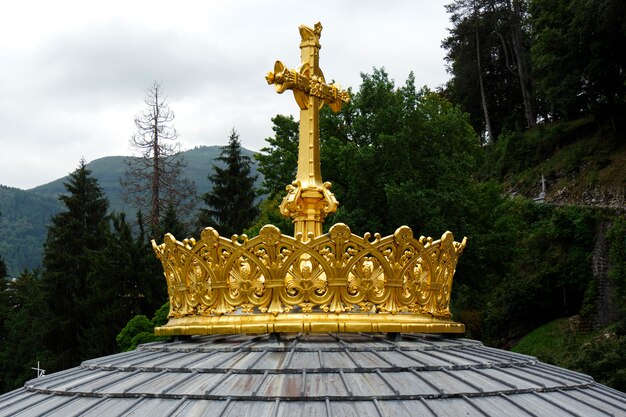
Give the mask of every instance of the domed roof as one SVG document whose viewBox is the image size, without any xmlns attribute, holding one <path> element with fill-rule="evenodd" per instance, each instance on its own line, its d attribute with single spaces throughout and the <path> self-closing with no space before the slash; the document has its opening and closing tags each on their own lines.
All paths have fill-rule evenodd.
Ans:
<svg viewBox="0 0 626 417">
<path fill-rule="evenodd" d="M 137 350 L 86 361 L 78 367 L 31 380 L 21 389 L 0 396 L 0 416 L 110 416 L 114 415 L 153 416 L 340 416 L 586 416 L 626 415 L 626 395 L 595 382 L 591 377 L 540 362 L 536 358 L 487 347 L 476 341 L 446 335 L 398 334 L 330 334 L 304 334 L 222 335 L 198 336 L 175 342 L 159 342 L 142 345 Z"/>
</svg>

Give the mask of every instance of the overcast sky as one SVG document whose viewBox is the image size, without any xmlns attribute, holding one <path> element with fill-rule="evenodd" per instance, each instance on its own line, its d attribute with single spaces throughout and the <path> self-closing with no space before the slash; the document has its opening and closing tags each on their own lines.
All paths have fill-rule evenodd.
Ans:
<svg viewBox="0 0 626 417">
<path fill-rule="evenodd" d="M 417 86 L 426 85 L 434 89 L 447 81 L 441 42 L 449 25 L 443 2 L 422 0 L 248 1 L 241 0 L 167 1 L 18 0 L 3 2 L 0 18 L 0 184 L 26 189 L 52 181 L 73 171 L 83 156 L 88 162 L 104 156 L 132 154 L 127 143 L 134 131 L 133 117 L 142 110 L 146 88 L 155 80 L 160 81 L 176 118 L 174 122 L 183 150 L 202 145 L 225 145 L 231 128 L 238 130 L 243 147 L 258 151 L 272 134 L 270 118 L 277 114 L 299 114 L 292 93 L 276 94 L 263 78 L 278 58 L 290 67 L 297 67 L 300 59 L 298 25 L 322 22 L 320 65 L 328 81 L 335 80 L 345 88 L 359 89 L 361 72 L 371 73 L 373 67 L 384 67 L 397 85 L 403 84 L 410 71 L 414 71 Z"/>
</svg>

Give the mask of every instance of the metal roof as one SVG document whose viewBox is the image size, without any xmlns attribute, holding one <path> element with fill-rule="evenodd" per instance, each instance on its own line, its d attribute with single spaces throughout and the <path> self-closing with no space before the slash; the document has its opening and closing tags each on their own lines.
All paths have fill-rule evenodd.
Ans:
<svg viewBox="0 0 626 417">
<path fill-rule="evenodd" d="M 218 335 L 195 337 L 186 340 L 145 344 L 133 351 L 86 361 L 78 367 L 28 381 L 24 387 L 0 396 L 0 416 L 246 416 L 250 415 L 267 416 L 549 416 L 626 416 L 626 395 L 595 382 L 591 377 L 543 363 L 532 357 L 487 347 L 476 341 L 451 336 L 403 334 L 401 338 L 391 340 L 383 334 L 345 334 L 241 335 Z"/>
</svg>

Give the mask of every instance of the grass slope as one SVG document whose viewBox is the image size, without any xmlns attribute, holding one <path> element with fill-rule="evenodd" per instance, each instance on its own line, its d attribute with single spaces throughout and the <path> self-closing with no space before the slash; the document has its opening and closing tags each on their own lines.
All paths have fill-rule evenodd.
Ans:
<svg viewBox="0 0 626 417">
<path fill-rule="evenodd" d="M 615 324 L 606 328 L 586 333 L 578 332 L 571 328 L 572 319 L 557 319 L 534 330 L 521 339 L 511 350 L 517 352 L 537 357 L 541 361 L 590 375 L 597 381 L 622 391 L 626 391 L 626 363 L 623 359 L 626 355 L 626 336 L 617 331 L 619 326 Z"/>
</svg>

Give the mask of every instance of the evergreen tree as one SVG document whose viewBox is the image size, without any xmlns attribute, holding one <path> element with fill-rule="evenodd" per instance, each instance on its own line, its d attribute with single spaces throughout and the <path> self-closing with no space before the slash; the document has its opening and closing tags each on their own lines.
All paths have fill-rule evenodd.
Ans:
<svg viewBox="0 0 626 417">
<path fill-rule="evenodd" d="M 7 268 L 6 264 L 3 259 L 0 253 L 0 280 L 4 281 L 4 279 L 7 275 Z M 2 213 L 0 213 L 0 216 L 2 216 Z"/>
<path fill-rule="evenodd" d="M 214 172 L 207 177 L 213 184 L 212 191 L 204 194 L 202 198 L 209 208 L 201 208 L 198 218 L 200 227 L 213 226 L 222 236 L 230 236 L 236 233 L 239 234 L 252 223 L 258 214 L 258 209 L 255 203 L 255 194 L 254 184 L 256 177 L 251 174 L 251 162 L 249 157 L 242 155 L 238 133 L 233 129 L 230 135 L 228 145 L 223 147 L 220 156 L 216 159 L 223 163 L 224 167 L 213 165 Z"/>
<path fill-rule="evenodd" d="M 130 318 L 136 315 L 151 313 L 166 300 L 166 286 L 161 267 L 156 258 L 152 249 L 145 236 L 142 216 L 138 216 L 139 228 L 138 235 L 134 237 L 130 226 L 126 220 L 124 213 L 112 215 L 112 228 L 107 234 L 106 247 L 99 251 L 93 253 L 91 270 L 89 274 L 92 295 L 98 295 L 89 305 L 93 314 L 92 319 L 84 333 L 85 347 L 81 354 L 86 357 L 94 357 L 117 352 L 116 336 Z"/>
<path fill-rule="evenodd" d="M 101 250 L 106 246 L 108 201 L 103 194 L 97 182 L 85 165 L 85 161 L 81 160 L 78 169 L 71 174 L 65 186 L 67 193 L 58 197 L 66 209 L 52 218 L 44 248 L 43 264 L 44 268 L 43 285 L 47 306 L 50 311 L 47 331 L 46 344 L 55 357 L 56 363 L 51 366 L 52 370 L 64 369 L 78 364 L 81 359 L 81 352 L 91 350 L 87 345 L 98 342 L 83 339 L 85 329 L 90 326 L 93 315 L 92 302 L 100 296 L 93 293 L 93 284 L 88 281 L 92 266 L 92 253 Z"/>
<path fill-rule="evenodd" d="M 156 240 L 160 242 L 162 241 L 165 234 L 170 233 L 180 240 L 185 239 L 188 235 L 188 228 L 184 223 L 180 221 L 176 208 L 171 204 L 169 204 L 164 212 L 160 222 L 159 231 L 156 236 Z"/>
<path fill-rule="evenodd" d="M 43 294 L 40 274 L 36 271 L 32 272 L 24 271 L 16 278 L 5 282 L 5 287 L 2 293 L 2 305 L 9 313 L 1 328 L 0 349 L 0 393 L 18 388 L 26 381 L 35 377 L 37 373 L 32 369 L 38 365 L 49 372 L 50 366 L 53 362 L 53 356 L 46 348 L 44 344 L 44 337 L 49 319 Z"/>
</svg>

